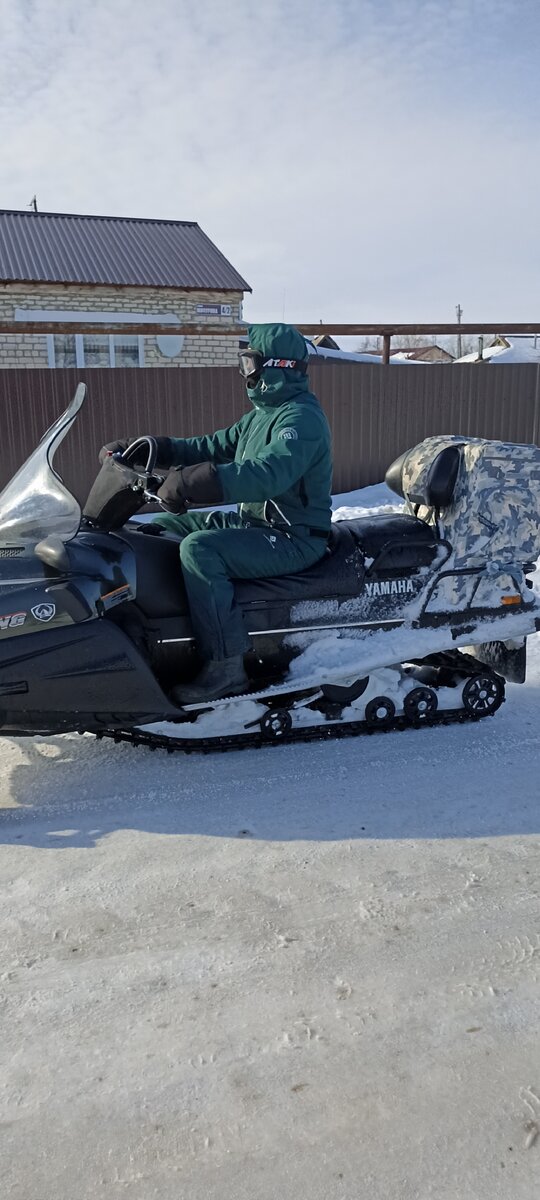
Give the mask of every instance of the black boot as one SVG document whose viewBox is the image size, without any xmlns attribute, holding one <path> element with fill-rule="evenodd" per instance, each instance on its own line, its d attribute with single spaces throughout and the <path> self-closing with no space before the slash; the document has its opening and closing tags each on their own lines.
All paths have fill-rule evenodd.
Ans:
<svg viewBox="0 0 540 1200">
<path fill-rule="evenodd" d="M 171 696 L 174 702 L 180 706 L 188 704 L 197 704 L 240 694 L 246 692 L 249 687 L 249 680 L 244 667 L 243 654 L 218 661 L 212 660 L 207 662 L 193 682 L 185 685 L 179 685 L 172 689 Z"/>
</svg>

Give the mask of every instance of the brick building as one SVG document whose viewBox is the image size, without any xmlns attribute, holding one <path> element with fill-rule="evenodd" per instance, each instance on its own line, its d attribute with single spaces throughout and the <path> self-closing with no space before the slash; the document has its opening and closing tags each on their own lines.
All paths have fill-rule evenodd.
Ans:
<svg viewBox="0 0 540 1200">
<path fill-rule="evenodd" d="M 83 318 L 106 327 L 107 322 L 223 324 L 225 328 L 241 319 L 244 293 L 251 288 L 195 222 L 138 219 L 0 210 L 0 321 L 33 321 L 60 320 L 74 327 L 74 333 L 19 335 L 0 335 L 0 367 L 170 367 L 236 364 L 238 344 L 234 337 L 179 336 L 89 335 L 75 331 Z"/>
</svg>

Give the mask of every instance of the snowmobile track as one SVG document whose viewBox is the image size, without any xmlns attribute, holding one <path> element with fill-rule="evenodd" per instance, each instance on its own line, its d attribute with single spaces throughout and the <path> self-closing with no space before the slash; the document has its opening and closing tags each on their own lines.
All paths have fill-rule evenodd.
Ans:
<svg viewBox="0 0 540 1200">
<path fill-rule="evenodd" d="M 475 723 L 495 715 L 496 710 L 480 715 L 469 714 L 465 709 L 443 711 L 434 714 L 427 720 L 412 723 L 400 715 L 387 724 L 371 725 L 364 721 L 348 722 L 342 725 L 335 723 L 291 730 L 287 735 L 274 739 L 266 737 L 261 733 L 232 735 L 208 739 L 170 738 L 164 735 L 153 734 L 139 730 L 101 730 L 96 733 L 98 740 L 109 739 L 117 743 L 125 743 L 152 750 L 164 750 L 170 754 L 178 752 L 204 754 L 249 749 L 259 749 L 300 742 L 304 743 L 326 741 L 360 735 L 405 731 L 461 723 Z"/>
</svg>

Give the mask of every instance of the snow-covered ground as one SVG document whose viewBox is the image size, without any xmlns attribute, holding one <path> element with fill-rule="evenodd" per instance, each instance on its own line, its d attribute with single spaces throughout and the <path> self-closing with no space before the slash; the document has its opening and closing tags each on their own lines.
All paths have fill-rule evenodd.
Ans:
<svg viewBox="0 0 540 1200">
<path fill-rule="evenodd" d="M 0 882 L 3 955 L 0 969 L 2 1194 L 12 1200 L 116 1200 L 275 1200 L 532 1200 L 538 1189 L 540 1142 L 539 754 L 540 643 L 531 638 L 529 682 L 508 688 L 508 701 L 495 717 L 478 724 L 211 756 L 170 757 L 74 736 L 1 743 Z M 382 488 L 335 500 L 340 512 L 395 502 Z"/>
</svg>

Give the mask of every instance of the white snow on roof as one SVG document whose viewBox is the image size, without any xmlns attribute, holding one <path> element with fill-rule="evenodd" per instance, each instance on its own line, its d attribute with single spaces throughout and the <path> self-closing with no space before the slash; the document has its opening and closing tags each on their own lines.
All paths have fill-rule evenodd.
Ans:
<svg viewBox="0 0 540 1200">
<path fill-rule="evenodd" d="M 508 345 L 497 345 L 484 348 L 483 357 L 485 361 L 500 363 L 540 363 L 540 335 L 528 337 L 514 336 L 504 338 Z M 478 361 L 478 350 L 454 361 L 460 363 L 474 362 Z"/>
<path fill-rule="evenodd" d="M 360 352 L 351 352 L 339 350 L 335 350 L 315 345 L 305 338 L 310 355 L 319 358 L 327 358 L 344 361 L 371 363 L 377 363 L 382 362 L 382 357 Z"/>
<path fill-rule="evenodd" d="M 391 353 L 390 361 L 393 363 L 412 363 L 416 365 L 432 365 L 429 360 L 413 359 L 409 357 L 411 351 L 400 351 L 395 353 Z M 426 347 L 427 350 L 430 347 Z"/>
<path fill-rule="evenodd" d="M 310 355 L 321 358 L 328 358 L 340 361 L 347 361 L 372 364 L 382 364 L 382 355 L 358 352 L 351 352 L 340 350 L 335 350 L 314 345 L 306 337 L 306 341 Z M 404 362 L 408 365 L 419 365 L 415 361 L 396 355 L 390 357 L 390 365 L 396 363 L 401 366 Z"/>
</svg>

